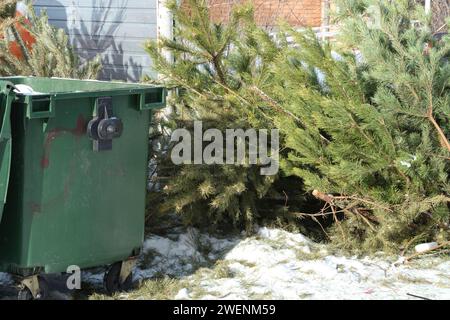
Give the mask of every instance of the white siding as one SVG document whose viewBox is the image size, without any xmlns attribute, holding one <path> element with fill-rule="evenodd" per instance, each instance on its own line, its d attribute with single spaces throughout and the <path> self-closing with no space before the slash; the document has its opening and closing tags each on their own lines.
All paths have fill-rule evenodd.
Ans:
<svg viewBox="0 0 450 320">
<path fill-rule="evenodd" d="M 145 52 L 143 46 L 146 40 L 155 39 L 157 35 L 157 0 L 34 0 L 37 12 L 44 8 L 47 12 L 51 23 L 67 31 L 75 48 L 82 58 L 91 58 L 100 53 L 103 60 L 103 70 L 100 79 L 109 80 L 118 80 L 139 81 L 143 74 L 151 74 L 151 60 Z"/>
</svg>

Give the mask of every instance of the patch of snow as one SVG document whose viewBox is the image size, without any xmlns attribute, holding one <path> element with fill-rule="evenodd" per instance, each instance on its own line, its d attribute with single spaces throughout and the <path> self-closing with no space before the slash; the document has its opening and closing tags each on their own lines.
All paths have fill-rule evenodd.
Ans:
<svg viewBox="0 0 450 320">
<path fill-rule="evenodd" d="M 0 286 L 8 286 L 13 284 L 13 280 L 11 276 L 9 274 L 0 272 Z"/>
<path fill-rule="evenodd" d="M 267 238 L 268 239 L 277 241 L 278 240 L 284 240 L 289 241 L 292 243 L 298 243 L 296 244 L 304 243 L 308 244 L 313 243 L 308 238 L 301 234 L 290 233 L 286 231 L 278 229 L 270 229 L 266 227 L 263 227 L 258 230 L 257 235 L 263 238 Z"/>
<path fill-rule="evenodd" d="M 173 297 L 178 300 L 201 299 L 329 299 L 333 300 L 350 299 L 417 299 L 409 294 L 432 299 L 450 299 L 450 258 L 423 257 L 412 261 L 407 264 L 394 265 L 395 257 L 388 257 L 381 252 L 369 257 L 341 256 L 330 253 L 327 246 L 315 243 L 303 235 L 278 229 L 260 228 L 254 237 L 232 237 L 220 239 L 193 229 L 178 228 L 166 236 L 149 235 L 145 241 L 143 253 L 135 272 L 135 280 L 151 279 L 156 276 L 168 276 L 180 279 L 188 283 Z M 83 276 L 85 281 L 101 283 L 103 276 L 85 272 Z M 219 260 L 220 266 L 214 265 Z"/>
<path fill-rule="evenodd" d="M 178 277 L 190 274 L 195 271 L 196 267 L 205 266 L 210 261 L 218 259 L 224 251 L 236 244 L 234 239 L 219 239 L 209 235 L 201 234 L 195 229 L 191 228 L 184 233 L 176 235 L 172 234 L 169 238 L 153 235 L 147 238 L 144 243 L 143 250 L 144 256 L 135 274 L 135 280 L 145 279 L 150 278 L 158 274 Z M 149 256 L 153 256 L 150 264 L 146 264 L 145 261 Z"/>
<path fill-rule="evenodd" d="M 83 271 L 81 277 L 83 282 L 89 283 L 93 285 L 100 286 L 100 288 L 103 284 L 104 278 L 104 273 L 95 273 L 88 271 Z"/>
<path fill-rule="evenodd" d="M 175 297 L 174 299 L 177 300 L 187 300 L 192 298 L 190 297 L 187 289 L 181 289 Z"/>
<path fill-rule="evenodd" d="M 396 266 L 381 254 L 364 258 L 330 255 L 325 246 L 314 243 L 303 235 L 277 229 L 261 228 L 254 237 L 244 239 L 220 240 L 207 235 L 196 234 L 203 241 L 210 241 L 211 252 L 203 257 L 201 252 L 187 240 L 188 234 L 181 234 L 177 242 L 154 236 L 147 240 L 146 247 L 163 255 L 163 268 L 168 275 L 176 274 L 189 282 L 189 287 L 183 288 L 175 297 L 182 299 L 256 299 L 260 298 L 271 299 L 415 299 L 411 294 L 432 299 L 450 299 L 450 262 L 448 258 L 441 261 L 434 258 L 424 258 L 406 265 Z M 214 276 L 214 271 L 200 271 L 186 278 L 186 273 L 180 272 L 180 261 L 191 259 L 205 261 L 218 249 L 229 250 L 222 257 L 230 272 L 222 278 Z M 423 265 L 423 261 L 427 261 L 434 266 L 428 267 Z"/>
<path fill-rule="evenodd" d="M 33 88 L 27 85 L 20 84 L 16 84 L 18 85 L 15 85 L 15 89 L 14 91 L 19 94 L 28 95 L 43 95 L 44 93 L 37 92 L 33 90 Z"/>
</svg>

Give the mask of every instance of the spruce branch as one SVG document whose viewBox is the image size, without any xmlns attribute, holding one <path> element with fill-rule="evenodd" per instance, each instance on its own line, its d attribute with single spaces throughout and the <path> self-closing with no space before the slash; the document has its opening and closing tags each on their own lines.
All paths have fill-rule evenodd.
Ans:
<svg viewBox="0 0 450 320">
<path fill-rule="evenodd" d="M 262 100 L 266 102 L 278 112 L 282 113 L 293 119 L 299 123 L 303 128 L 307 128 L 307 127 L 302 120 L 286 109 L 280 106 L 275 100 L 270 97 L 263 91 L 255 85 L 251 85 L 249 89 L 257 94 Z M 326 137 L 321 134 L 319 134 L 320 138 L 327 143 L 331 143 L 330 142 Z"/>
<path fill-rule="evenodd" d="M 12 25 L 11 24 L 10 29 L 21 50 L 24 60 L 28 67 L 32 70 L 33 74 L 35 74 L 36 73 L 31 63 L 30 62 L 32 58 L 28 49 L 22 38 L 14 25 Z"/>
<path fill-rule="evenodd" d="M 427 112 L 427 117 L 434 127 L 439 137 L 439 140 L 443 148 L 444 147 L 445 148 L 450 152 L 450 143 L 447 138 L 441 127 L 439 125 L 435 119 L 433 115 L 433 105 L 431 101 Z"/>
<path fill-rule="evenodd" d="M 15 13 L 15 1 L 6 0 L 6 4 L 9 4 L 7 18 L 0 22 L 2 28 L 0 31 L 4 34 L 8 30 L 21 53 L 21 57 L 16 57 L 11 48 L 11 39 L 5 36 L 0 37 L 0 74 L 5 76 L 14 75 L 29 75 L 47 77 L 59 77 L 89 79 L 96 78 L 101 68 L 101 64 L 100 55 L 92 60 L 82 62 L 69 43 L 69 38 L 62 29 L 59 29 L 49 24 L 47 15 L 44 11 L 38 16 L 30 1 L 28 11 L 31 23 L 27 23 L 24 18 L 14 17 Z M 29 34 L 34 38 L 32 43 L 28 43 L 22 38 L 25 34 Z M 3 3 L 0 3 L 0 16 L 3 17 L 4 6 L 2 8 Z"/>
</svg>

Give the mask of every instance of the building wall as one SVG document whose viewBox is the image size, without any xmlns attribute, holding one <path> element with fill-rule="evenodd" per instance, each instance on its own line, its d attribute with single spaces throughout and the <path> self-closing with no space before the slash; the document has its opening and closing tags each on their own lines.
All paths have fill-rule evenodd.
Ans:
<svg viewBox="0 0 450 320">
<path fill-rule="evenodd" d="M 265 26 L 274 26 L 280 18 L 295 26 L 302 26 L 317 27 L 321 25 L 322 19 L 322 0 L 252 0 L 255 8 L 255 16 L 259 24 Z M 225 21 L 228 19 L 232 6 L 237 3 L 242 3 L 247 0 L 208 0 L 210 5 L 212 18 L 216 21 Z"/>
<path fill-rule="evenodd" d="M 145 41 L 151 39 L 156 39 L 158 30 L 157 25 L 157 8 L 159 0 L 33 0 L 37 11 L 46 9 L 51 23 L 58 27 L 65 29 L 69 35 L 72 43 L 81 57 L 89 59 L 101 54 L 103 62 L 102 80 L 118 80 L 139 81 L 144 74 L 150 74 L 155 76 L 151 69 L 152 62 L 143 49 Z M 256 18 L 260 25 L 267 26 L 274 26 L 280 18 L 296 26 L 320 26 L 322 21 L 322 0 L 253 0 Z M 228 18 L 233 5 L 248 0 L 208 0 L 210 5 L 212 18 L 219 22 L 225 22 Z"/>
<path fill-rule="evenodd" d="M 143 74 L 151 74 L 151 60 L 142 48 L 146 40 L 157 38 L 157 0 L 34 0 L 37 11 L 46 9 L 51 23 L 58 27 L 65 29 L 77 51 L 82 58 L 92 58 L 98 54 L 102 55 L 103 67 L 101 79 L 108 80 L 118 80 L 139 81 Z"/>
</svg>

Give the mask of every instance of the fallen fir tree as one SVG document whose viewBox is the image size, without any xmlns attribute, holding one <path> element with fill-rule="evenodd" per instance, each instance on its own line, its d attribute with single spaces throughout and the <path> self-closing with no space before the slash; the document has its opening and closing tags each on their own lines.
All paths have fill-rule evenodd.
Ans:
<svg viewBox="0 0 450 320">
<path fill-rule="evenodd" d="M 368 250 L 395 249 L 419 241 L 444 241 L 449 239 L 449 209 L 450 193 L 448 175 L 450 165 L 449 122 L 449 103 L 450 93 L 448 85 L 450 39 L 435 40 L 429 26 L 429 18 L 420 6 L 411 1 L 340 1 L 340 37 L 335 45 L 320 43 L 312 33 L 287 31 L 293 38 L 296 47 L 282 53 L 272 73 L 276 79 L 269 95 L 284 109 L 297 117 L 278 117 L 279 127 L 286 132 L 286 147 L 292 150 L 284 164 L 285 172 L 299 176 L 316 197 L 326 205 L 318 215 L 331 215 L 335 221 L 333 228 L 327 232 L 333 241 L 347 248 Z"/>
<path fill-rule="evenodd" d="M 223 132 L 227 129 L 268 129 L 275 128 L 272 120 L 265 117 L 253 107 L 259 101 L 246 96 L 240 96 L 241 86 L 249 79 L 257 79 L 264 74 L 266 61 L 262 61 L 260 68 L 254 68 L 257 54 L 248 54 L 241 45 L 246 28 L 255 28 L 252 8 L 248 6 L 240 6 L 235 9 L 227 25 L 214 24 L 210 18 L 207 3 L 203 1 L 190 0 L 185 3 L 191 10 L 178 6 L 177 1 L 170 1 L 169 6 L 173 13 L 176 21 L 174 33 L 177 40 L 161 38 L 159 42 L 151 42 L 146 46 L 155 67 L 166 86 L 176 91 L 170 102 L 173 111 L 165 125 L 168 129 L 184 128 L 193 133 L 194 121 L 201 120 L 204 130 L 215 128 Z M 285 199 L 290 198 L 290 205 L 305 201 L 306 196 L 302 195 L 300 189 L 285 188 L 285 184 L 295 182 L 298 187 L 302 182 L 295 178 L 286 178 L 281 182 L 278 175 L 265 176 L 260 174 L 261 165 L 209 165 L 205 164 L 187 165 L 173 165 L 170 158 L 172 145 L 166 142 L 166 148 L 155 157 L 158 164 L 156 183 L 164 187 L 164 195 L 150 194 L 149 219 L 154 219 L 158 212 L 163 214 L 175 211 L 184 218 L 185 223 L 216 230 L 227 230 L 231 227 L 252 232 L 254 225 L 265 220 L 275 221 L 280 225 L 285 225 L 297 218 L 288 212 Z M 169 51 L 176 62 L 167 61 L 167 55 Z"/>
<path fill-rule="evenodd" d="M 449 86 L 450 66 L 448 62 L 450 38 L 435 39 L 430 28 L 430 17 L 414 1 L 350 0 L 340 2 L 338 20 L 341 26 L 340 38 L 335 42 L 321 42 L 312 31 L 296 31 L 284 25 L 275 37 L 256 26 L 249 11 L 239 8 L 228 26 L 211 23 L 205 3 L 198 0 L 190 0 L 191 10 L 187 13 L 172 3 L 172 9 L 177 20 L 177 40 L 167 39 L 148 48 L 158 70 L 170 85 L 182 88 L 183 94 L 176 97 L 176 105 L 185 107 L 182 117 L 212 121 L 211 126 L 221 129 L 243 126 L 259 128 L 278 127 L 281 131 L 282 178 L 288 176 L 299 177 L 302 182 L 283 185 L 281 189 L 286 193 L 295 192 L 300 197 L 306 191 L 322 202 L 323 208 L 314 213 L 291 206 L 292 197 L 286 201 L 284 211 L 317 222 L 331 241 L 342 248 L 368 251 L 377 250 L 397 250 L 421 241 L 436 241 L 444 244 L 449 238 L 449 212 L 450 190 L 448 178 L 450 153 L 449 136 Z M 251 173 L 254 167 L 216 168 L 201 166 L 185 166 L 175 170 L 174 183 L 169 182 L 167 204 L 181 212 L 188 212 L 199 220 L 221 222 L 224 215 L 238 218 L 258 211 L 242 211 L 239 200 L 243 197 L 258 207 L 273 187 L 273 181 L 266 185 L 264 194 L 258 194 L 248 182 L 236 184 Z M 175 57 L 175 63 L 168 62 L 159 50 L 171 51 Z M 217 211 L 217 199 L 226 199 Z M 335 222 L 330 226 L 324 224 L 327 218 Z M 258 219 L 247 219 L 252 223 Z"/>
</svg>

